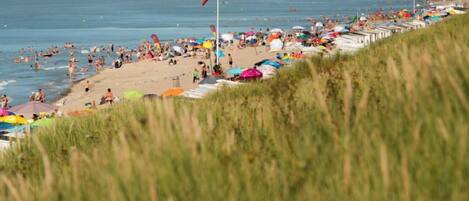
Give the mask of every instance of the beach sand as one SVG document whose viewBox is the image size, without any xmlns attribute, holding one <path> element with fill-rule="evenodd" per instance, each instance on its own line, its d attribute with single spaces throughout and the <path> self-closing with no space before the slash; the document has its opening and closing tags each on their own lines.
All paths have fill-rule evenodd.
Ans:
<svg viewBox="0 0 469 201">
<path fill-rule="evenodd" d="M 162 62 L 148 61 L 143 61 L 135 63 L 125 64 L 120 69 L 106 69 L 91 77 L 74 84 L 71 88 L 70 93 L 55 102 L 60 106 L 60 110 L 65 114 L 69 112 L 82 110 L 86 108 L 85 104 L 94 101 L 99 104 L 101 97 L 105 94 L 107 89 L 111 88 L 114 95 L 122 99 L 124 92 L 131 90 L 137 90 L 147 94 L 161 94 L 167 90 L 179 84 L 184 90 L 196 88 L 199 85 L 192 83 L 192 75 L 195 68 L 201 69 L 197 62 L 203 61 L 210 65 L 209 60 L 197 58 L 186 58 L 178 57 L 178 64 L 173 66 L 168 65 L 167 61 Z M 275 54 L 270 52 L 264 47 L 250 47 L 239 50 L 234 47 L 223 50 L 226 56 L 220 60 L 222 66 L 225 70 L 229 69 L 228 60 L 228 53 L 231 53 L 234 61 L 233 67 L 251 67 L 260 60 L 273 58 Z M 85 84 L 88 79 L 91 84 L 91 88 L 89 92 L 85 94 Z M 179 76 L 179 82 L 173 80 Z"/>
</svg>

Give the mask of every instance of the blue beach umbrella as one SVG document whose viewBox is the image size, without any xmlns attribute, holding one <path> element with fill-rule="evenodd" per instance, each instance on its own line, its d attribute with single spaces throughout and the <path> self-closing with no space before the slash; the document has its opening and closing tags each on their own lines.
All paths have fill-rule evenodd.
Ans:
<svg viewBox="0 0 469 201">
<path fill-rule="evenodd" d="M 241 74 L 242 73 L 242 69 L 237 67 L 233 68 L 231 68 L 228 70 L 227 71 L 228 74 L 232 76 L 236 76 Z"/>
<path fill-rule="evenodd" d="M 282 66 L 280 63 L 273 61 L 269 60 L 262 63 L 264 65 L 269 65 L 274 67 L 278 69 Z"/>
<path fill-rule="evenodd" d="M 0 123 L 0 131 L 3 131 L 9 129 L 14 128 L 14 125 L 9 123 L 1 122 Z"/>
<path fill-rule="evenodd" d="M 197 45 L 198 43 L 199 45 L 204 43 L 205 39 L 197 39 L 196 41 Z"/>
<path fill-rule="evenodd" d="M 9 133 L 24 133 L 26 129 L 26 126 L 22 125 L 23 126 L 15 126 L 11 128 L 4 130 L 5 131 Z"/>
</svg>

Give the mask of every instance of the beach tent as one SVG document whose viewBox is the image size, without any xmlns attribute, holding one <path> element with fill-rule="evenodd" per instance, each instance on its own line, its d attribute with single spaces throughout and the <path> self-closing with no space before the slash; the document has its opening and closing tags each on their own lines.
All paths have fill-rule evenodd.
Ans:
<svg viewBox="0 0 469 201">
<path fill-rule="evenodd" d="M 263 74 L 263 73 L 255 68 L 252 68 L 248 69 L 244 71 L 240 74 L 240 78 L 243 80 L 248 80 L 253 79 L 262 78 Z"/>
<path fill-rule="evenodd" d="M 155 94 L 146 94 L 142 97 L 145 99 L 153 100 L 154 99 L 158 99 L 161 97 L 159 95 Z"/>
<path fill-rule="evenodd" d="M 234 39 L 234 35 L 232 34 L 222 34 L 221 37 L 224 41 L 230 41 Z"/>
<path fill-rule="evenodd" d="M 184 52 L 184 49 L 182 47 L 178 46 L 173 46 L 173 48 L 172 46 L 173 50 L 181 54 L 185 53 Z"/>
<path fill-rule="evenodd" d="M 265 61 L 260 65 L 268 65 L 276 68 L 277 69 L 278 69 L 283 65 L 279 63 L 274 61 L 268 60 L 266 61 Z"/>
<path fill-rule="evenodd" d="M 128 91 L 124 92 L 124 96 L 123 94 L 124 99 L 129 100 L 134 100 L 141 99 L 144 95 L 145 94 L 141 92 L 136 90 L 130 90 L 132 91 Z"/>
<path fill-rule="evenodd" d="M 39 102 L 30 102 L 23 104 L 10 108 L 10 111 L 15 113 L 17 114 L 30 115 L 45 112 L 47 113 L 52 112 L 59 108 L 58 107 L 53 105 L 48 104 Z"/>
<path fill-rule="evenodd" d="M 32 127 L 43 127 L 51 125 L 55 120 L 50 118 L 46 118 L 42 119 L 35 121 L 32 123 L 31 124 Z"/>
<path fill-rule="evenodd" d="M 12 124 L 16 125 L 21 124 L 26 124 L 29 122 L 26 119 L 18 115 L 10 115 L 8 116 L 0 117 L 0 122 Z"/>
<path fill-rule="evenodd" d="M 238 76 L 242 73 L 242 69 L 240 68 L 231 68 L 227 70 L 227 73 L 231 76 Z"/>
<path fill-rule="evenodd" d="M 199 82 L 199 84 L 217 84 L 217 80 L 222 79 L 224 78 L 221 77 L 213 76 L 209 76 L 211 77 L 208 77 Z"/>
<path fill-rule="evenodd" d="M 274 39 L 274 41 L 273 39 L 271 43 L 270 41 L 270 52 L 272 52 L 281 51 L 283 47 L 283 42 L 279 39 Z"/>
<path fill-rule="evenodd" d="M 334 27 L 334 32 L 345 33 L 345 32 L 349 32 L 349 30 L 345 28 L 346 27 L 342 25 L 338 25 Z"/>
<path fill-rule="evenodd" d="M 169 89 L 163 93 L 162 92 L 161 97 L 172 97 L 181 95 L 184 91 L 182 88 L 172 88 L 170 89 Z"/>
</svg>

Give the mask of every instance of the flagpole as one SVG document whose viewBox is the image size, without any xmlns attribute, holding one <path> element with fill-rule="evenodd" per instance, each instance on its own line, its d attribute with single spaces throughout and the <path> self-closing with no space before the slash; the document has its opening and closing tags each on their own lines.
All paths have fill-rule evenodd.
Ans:
<svg viewBox="0 0 469 201">
<path fill-rule="evenodd" d="M 220 54 L 219 49 L 219 0 L 217 0 L 217 11 L 216 15 L 217 15 L 216 24 L 217 28 L 216 26 L 216 65 L 219 65 L 219 52 Z"/>
</svg>

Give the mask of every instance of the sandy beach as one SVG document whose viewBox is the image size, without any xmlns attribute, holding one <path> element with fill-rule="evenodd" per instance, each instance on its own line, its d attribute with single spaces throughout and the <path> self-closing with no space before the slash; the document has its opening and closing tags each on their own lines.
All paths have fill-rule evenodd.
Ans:
<svg viewBox="0 0 469 201">
<path fill-rule="evenodd" d="M 74 84 L 71 88 L 70 93 L 55 102 L 60 106 L 60 110 L 64 113 L 86 109 L 85 104 L 94 101 L 98 104 L 101 98 L 106 92 L 107 88 L 111 88 L 114 95 L 122 99 L 123 93 L 130 90 L 137 90 L 147 94 L 160 94 L 176 85 L 178 81 L 173 81 L 179 77 L 179 86 L 185 90 L 195 88 L 199 85 L 192 82 L 192 74 L 195 68 L 201 71 L 198 61 L 209 63 L 209 60 L 198 58 L 186 58 L 178 57 L 178 65 L 169 65 L 167 61 L 161 62 L 157 62 L 148 60 L 135 63 L 124 64 L 120 69 L 106 69 L 91 77 Z M 252 67 L 253 64 L 263 59 L 273 58 L 276 55 L 267 51 L 265 47 L 248 47 L 243 49 L 239 49 L 233 47 L 224 49 L 225 55 L 231 54 L 233 58 L 235 67 Z M 229 69 L 228 61 L 228 57 L 224 56 L 220 61 L 224 70 Z M 87 80 L 91 83 L 91 89 L 87 94 L 85 91 L 85 85 Z"/>
</svg>

